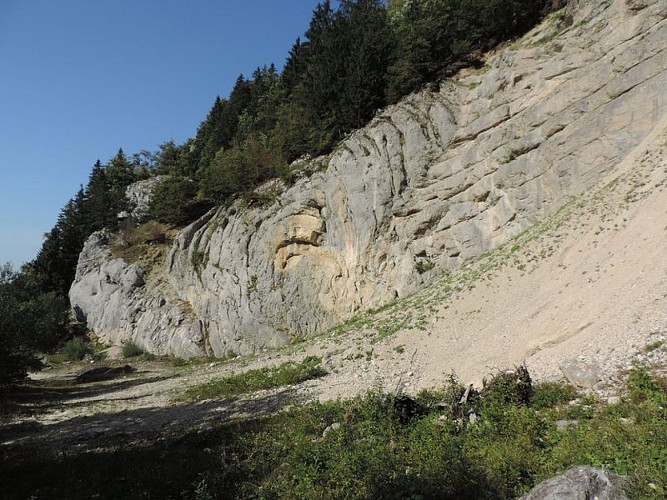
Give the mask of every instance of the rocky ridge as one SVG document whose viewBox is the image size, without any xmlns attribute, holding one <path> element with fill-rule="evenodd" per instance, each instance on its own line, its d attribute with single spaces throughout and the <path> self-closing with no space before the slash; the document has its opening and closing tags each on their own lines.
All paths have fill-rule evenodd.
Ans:
<svg viewBox="0 0 667 500">
<path fill-rule="evenodd" d="M 436 89 L 426 89 L 378 113 L 368 126 L 350 135 L 330 156 L 312 161 L 313 173 L 288 187 L 276 182 L 263 187 L 261 195 L 247 207 L 241 201 L 208 214 L 176 235 L 166 262 L 149 270 L 114 256 L 104 233 L 91 236 L 82 253 L 70 297 L 77 315 L 105 341 L 115 343 L 131 339 L 152 352 L 182 356 L 248 354 L 328 329 L 358 313 L 408 296 L 449 271 L 498 246 L 559 209 L 568 200 L 609 177 L 660 124 L 665 115 L 667 79 L 667 2 L 582 0 L 553 15 L 524 38 L 489 55 L 483 70 L 465 70 Z"/>
</svg>

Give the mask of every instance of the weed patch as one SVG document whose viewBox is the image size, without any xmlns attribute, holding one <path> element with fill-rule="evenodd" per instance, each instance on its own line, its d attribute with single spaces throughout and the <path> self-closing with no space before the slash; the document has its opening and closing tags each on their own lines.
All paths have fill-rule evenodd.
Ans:
<svg viewBox="0 0 667 500">
<path fill-rule="evenodd" d="M 146 354 L 143 348 L 142 349 L 139 345 L 132 341 L 124 341 L 122 347 L 122 354 L 124 358 L 129 358 L 138 357 Z"/>
<path fill-rule="evenodd" d="M 189 389 L 185 395 L 185 399 L 193 401 L 218 398 L 255 392 L 260 390 L 271 389 L 297 384 L 308 380 L 324 376 L 327 372 L 321 365 L 321 359 L 310 355 L 299 364 L 288 362 L 274 368 L 265 368 L 254 370 L 210 381 Z"/>
</svg>

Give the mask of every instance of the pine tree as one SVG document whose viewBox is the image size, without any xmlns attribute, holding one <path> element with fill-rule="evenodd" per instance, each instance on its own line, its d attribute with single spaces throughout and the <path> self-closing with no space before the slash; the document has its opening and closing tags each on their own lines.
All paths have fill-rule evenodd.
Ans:
<svg viewBox="0 0 667 500">
<path fill-rule="evenodd" d="M 318 153 L 326 149 L 345 133 L 364 124 L 376 109 L 383 105 L 386 83 L 386 71 L 392 52 L 392 34 L 389 27 L 385 8 L 379 0 L 342 0 L 338 11 L 333 11 L 329 2 L 322 2 L 315 11 L 306 35 L 305 66 L 302 80 L 293 89 L 293 103 L 305 112 L 309 125 L 309 152 Z"/>
<path fill-rule="evenodd" d="M 280 87 L 285 98 L 289 97 L 294 89 L 300 84 L 303 79 L 307 66 L 307 62 L 308 44 L 302 44 L 300 38 L 298 38 L 290 50 L 280 77 Z"/>
<path fill-rule="evenodd" d="M 339 8 L 344 20 L 345 39 L 349 41 L 344 60 L 344 86 L 340 109 L 344 112 L 340 118 L 342 128 L 347 130 L 363 126 L 375 110 L 383 106 L 386 84 L 387 67 L 390 61 L 393 45 L 392 34 L 389 27 L 386 10 L 379 0 L 342 0 Z"/>
<path fill-rule="evenodd" d="M 238 128 L 239 118 L 247 106 L 250 100 L 250 92 L 249 83 L 241 74 L 237 79 L 228 100 L 222 99 L 218 96 L 207 116 L 200 126 L 193 143 L 193 148 L 189 156 L 189 161 L 195 165 L 196 176 L 200 176 L 209 166 L 220 149 L 229 148 L 232 144 Z"/>
<path fill-rule="evenodd" d="M 197 186 L 193 180 L 182 176 L 172 175 L 161 182 L 154 190 L 151 200 L 150 213 L 152 217 L 162 222 L 175 224 L 179 225 L 184 224 L 201 215 L 200 211 L 201 205 L 196 202 Z"/>
<path fill-rule="evenodd" d="M 113 227 L 116 222 L 116 218 L 115 205 L 111 191 L 111 184 L 107 176 L 106 169 L 98 159 L 92 169 L 86 189 L 87 204 L 86 204 L 85 215 L 87 219 L 87 227 L 90 232 L 107 227 Z"/>
<path fill-rule="evenodd" d="M 132 163 L 130 162 L 121 148 L 115 156 L 110 161 L 106 169 L 106 173 L 110 189 L 116 200 L 118 202 L 125 197 L 125 189 L 136 180 L 134 169 Z"/>
<path fill-rule="evenodd" d="M 87 198 L 82 187 L 75 197 L 66 204 L 61 211 L 55 225 L 46 235 L 41 248 L 36 257 L 29 265 L 32 272 L 33 279 L 42 293 L 54 292 L 64 297 L 68 294 L 70 285 L 74 279 L 77 262 L 85 241 L 92 231 L 88 223 L 87 208 Z"/>
<path fill-rule="evenodd" d="M 154 173 L 158 175 L 179 175 L 188 175 L 188 172 L 183 171 L 182 166 L 182 148 L 177 147 L 173 139 L 159 145 L 159 149 L 156 155 Z"/>
<path fill-rule="evenodd" d="M 277 119 L 277 114 L 282 96 L 279 87 L 279 78 L 273 64 L 268 67 L 257 68 L 253 74 L 253 78 L 248 82 L 249 97 L 247 105 L 239 118 L 234 144 L 242 144 L 250 135 L 261 136 L 267 136 L 275 126 Z"/>
</svg>

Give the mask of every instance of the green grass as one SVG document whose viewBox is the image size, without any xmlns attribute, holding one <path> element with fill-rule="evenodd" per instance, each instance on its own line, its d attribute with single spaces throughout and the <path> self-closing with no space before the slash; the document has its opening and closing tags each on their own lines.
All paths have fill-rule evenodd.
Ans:
<svg viewBox="0 0 667 500">
<path fill-rule="evenodd" d="M 297 384 L 304 381 L 324 376 L 326 372 L 321 365 L 321 358 L 310 356 L 298 364 L 291 362 L 284 363 L 277 367 L 252 370 L 239 374 L 213 380 L 186 390 L 184 399 L 192 401 L 220 398 L 255 392 L 261 390 L 272 389 Z"/>
<path fill-rule="evenodd" d="M 116 443 L 107 450 L 79 454 L 72 452 L 57 457 L 39 453 L 5 463 L 7 473 L 0 476 L 0 488 L 11 497 L 62 498 L 313 498 L 517 498 L 539 482 L 579 464 L 601 467 L 631 478 L 630 498 L 665 498 L 667 481 L 666 379 L 643 367 L 628 374 L 627 395 L 612 407 L 591 398 L 582 398 L 565 385 L 552 383 L 533 385 L 526 371 L 500 375 L 481 392 L 471 391 L 466 403 L 459 404 L 464 388 L 453 378 L 440 391 L 424 391 L 412 399 L 374 392 L 349 400 L 306 404 L 269 416 L 215 423 L 205 432 L 198 428 L 150 442 Z M 568 431 L 557 431 L 555 421 L 560 419 L 576 419 L 580 425 Z M 324 430 L 335 422 L 339 427 L 324 434 Z"/>
</svg>

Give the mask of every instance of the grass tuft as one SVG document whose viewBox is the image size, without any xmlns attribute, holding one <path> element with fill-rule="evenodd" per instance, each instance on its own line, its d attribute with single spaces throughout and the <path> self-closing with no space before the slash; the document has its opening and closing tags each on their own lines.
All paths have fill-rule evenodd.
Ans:
<svg viewBox="0 0 667 500">
<path fill-rule="evenodd" d="M 145 353 L 144 349 L 134 342 L 132 340 L 123 342 L 122 349 L 122 354 L 124 358 L 129 358 L 138 357 L 144 355 Z"/>
</svg>

